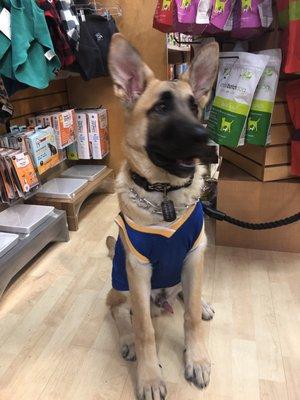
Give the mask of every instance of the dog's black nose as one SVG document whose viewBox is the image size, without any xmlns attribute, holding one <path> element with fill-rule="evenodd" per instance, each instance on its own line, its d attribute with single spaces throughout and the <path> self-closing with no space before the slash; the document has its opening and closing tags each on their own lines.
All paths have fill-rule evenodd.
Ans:
<svg viewBox="0 0 300 400">
<path fill-rule="evenodd" d="M 197 141 L 197 142 L 206 143 L 207 143 L 208 139 L 208 134 L 207 130 L 204 126 L 196 124 L 195 124 L 191 130 L 191 132 L 194 137 Z"/>
</svg>

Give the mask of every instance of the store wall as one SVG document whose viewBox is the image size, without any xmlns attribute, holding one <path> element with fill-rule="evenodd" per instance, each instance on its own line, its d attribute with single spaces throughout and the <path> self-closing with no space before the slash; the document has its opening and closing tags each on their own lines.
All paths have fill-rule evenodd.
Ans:
<svg viewBox="0 0 300 400">
<path fill-rule="evenodd" d="M 167 73 L 166 44 L 165 35 L 157 31 L 152 28 L 152 22 L 156 4 L 156 0 L 141 0 L 137 1 L 129 0 L 119 0 L 124 15 L 117 21 L 119 29 L 140 52 L 145 61 L 153 70 L 158 78 L 162 79 L 166 79 Z M 102 105 L 108 108 L 109 112 L 109 116 L 111 147 L 111 152 L 108 162 L 117 172 L 123 159 L 122 150 L 122 141 L 124 130 L 124 122 L 122 109 L 118 101 L 113 95 L 111 80 L 108 78 L 101 78 L 86 82 L 79 78 L 70 78 L 67 83 L 69 96 L 69 104 L 76 107 L 93 107 Z"/>
</svg>

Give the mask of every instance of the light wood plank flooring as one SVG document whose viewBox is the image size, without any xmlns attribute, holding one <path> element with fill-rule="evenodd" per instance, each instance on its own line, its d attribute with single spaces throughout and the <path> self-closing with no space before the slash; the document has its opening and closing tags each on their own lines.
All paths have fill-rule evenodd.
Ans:
<svg viewBox="0 0 300 400">
<path fill-rule="evenodd" d="M 116 195 L 92 197 L 81 212 L 79 232 L 71 232 L 71 242 L 52 245 L 46 249 L 8 289 L 0 302 L 0 400 L 133 400 L 133 381 L 135 365 L 123 361 L 119 354 L 116 331 L 112 319 L 105 306 L 105 298 L 110 286 L 110 262 L 106 255 L 105 239 L 108 234 L 116 234 L 116 228 L 112 221 L 118 210 Z M 183 344 L 182 311 L 181 304 L 177 303 L 175 316 L 164 316 L 155 320 L 159 356 L 167 383 L 170 400 L 300 400 L 300 255 L 218 247 L 211 244 L 207 252 L 204 295 L 214 305 L 216 313 L 214 320 L 205 324 L 206 335 L 212 360 L 212 379 L 209 387 L 204 393 L 193 388 L 183 379 L 182 356 Z"/>
</svg>

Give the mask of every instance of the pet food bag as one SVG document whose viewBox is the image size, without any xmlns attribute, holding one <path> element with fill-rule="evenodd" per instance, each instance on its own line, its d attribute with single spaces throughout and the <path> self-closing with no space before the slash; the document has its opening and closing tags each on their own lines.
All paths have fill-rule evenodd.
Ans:
<svg viewBox="0 0 300 400">
<path fill-rule="evenodd" d="M 267 28 L 270 27 L 270 26 L 273 21 L 273 17 L 272 0 L 264 0 L 259 2 L 258 6 L 261 23 L 263 28 Z"/>
<path fill-rule="evenodd" d="M 153 23 L 153 27 L 158 30 L 166 33 L 171 32 L 173 31 L 174 11 L 174 1 L 176 0 L 158 0 L 157 6 L 155 11 Z"/>
<path fill-rule="evenodd" d="M 281 49 L 274 49 L 272 50 L 265 50 L 258 53 L 261 54 L 268 55 L 270 58 L 256 89 L 248 118 L 246 140 L 249 143 L 262 146 L 269 144 L 271 140 L 270 135 L 270 131 L 271 121 L 277 89 L 282 58 Z"/>
<path fill-rule="evenodd" d="M 212 3 L 211 0 L 199 0 L 198 5 L 196 19 L 196 24 L 202 25 L 206 25 L 209 24 L 210 20 L 211 10 Z"/>
<path fill-rule="evenodd" d="M 218 29 L 219 30 L 225 30 L 230 31 L 232 28 L 232 13 L 234 6 L 235 0 L 213 0 L 212 11 L 210 21 L 210 26 L 213 30 L 214 27 Z M 210 32 L 210 27 L 209 30 Z"/>
<path fill-rule="evenodd" d="M 175 0 L 175 1 L 177 8 L 177 14 L 178 22 L 181 23 L 195 23 L 196 19 L 197 11 L 199 0 Z"/>
<path fill-rule="evenodd" d="M 245 140 L 246 126 L 247 120 L 255 90 L 269 59 L 268 55 L 258 55 L 245 52 L 224 52 L 220 54 L 220 66 L 216 94 L 210 114 L 208 124 L 208 128 L 211 139 L 219 144 L 231 147 L 236 147 L 244 144 Z"/>
<path fill-rule="evenodd" d="M 247 38 L 256 34 L 260 32 L 262 27 L 261 20 L 258 7 L 259 3 L 259 0 L 237 0 L 236 6 L 234 12 L 234 20 L 232 34 L 233 37 L 242 38 Z"/>
</svg>

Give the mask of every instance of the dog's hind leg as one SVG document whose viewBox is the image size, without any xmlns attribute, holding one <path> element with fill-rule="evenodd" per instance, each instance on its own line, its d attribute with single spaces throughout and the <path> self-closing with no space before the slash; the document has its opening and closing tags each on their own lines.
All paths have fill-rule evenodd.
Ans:
<svg viewBox="0 0 300 400">
<path fill-rule="evenodd" d="M 213 319 L 215 312 L 211 304 L 207 302 L 202 298 L 201 300 L 202 310 L 202 319 L 206 321 Z M 184 302 L 183 296 L 183 292 L 181 291 L 178 295 L 179 299 L 183 302 Z"/>
<path fill-rule="evenodd" d="M 117 328 L 119 333 L 119 338 L 122 357 L 128 361 L 135 361 L 136 359 L 133 330 L 131 320 L 129 299 L 129 295 L 124 293 L 119 292 L 112 288 L 107 297 L 106 303 L 110 307 L 112 315 L 116 323 Z"/>
</svg>

